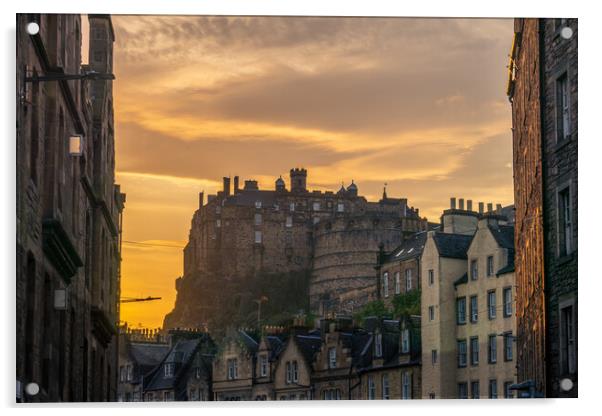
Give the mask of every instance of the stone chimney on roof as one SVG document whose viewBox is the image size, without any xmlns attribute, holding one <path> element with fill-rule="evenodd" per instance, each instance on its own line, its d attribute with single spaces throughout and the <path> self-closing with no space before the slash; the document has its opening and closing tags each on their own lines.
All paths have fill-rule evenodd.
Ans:
<svg viewBox="0 0 602 416">
<path fill-rule="evenodd" d="M 487 212 L 492 212 L 493 210 L 493 205 L 492 203 L 488 203 L 487 206 Z"/>
<path fill-rule="evenodd" d="M 482 202 L 480 202 L 478 203 L 479 209 L 478 208 L 479 214 L 483 214 L 484 212 L 484 203 Z"/>
<path fill-rule="evenodd" d="M 237 194 L 239 191 L 239 176 L 234 176 L 234 187 L 233 194 Z"/>
<path fill-rule="evenodd" d="M 228 177 L 223 177 L 223 193 L 224 197 L 226 197 L 230 196 L 230 178 Z"/>
<path fill-rule="evenodd" d="M 460 210 L 464 210 L 464 200 L 465 199 L 461 198 L 459 200 L 459 208 Z"/>
<path fill-rule="evenodd" d="M 469 211 L 472 211 L 472 202 L 474 201 L 470 200 L 467 200 L 467 208 L 465 208 Z"/>
<path fill-rule="evenodd" d="M 450 209 L 456 209 L 456 199 L 455 197 L 451 197 L 450 200 Z"/>
</svg>

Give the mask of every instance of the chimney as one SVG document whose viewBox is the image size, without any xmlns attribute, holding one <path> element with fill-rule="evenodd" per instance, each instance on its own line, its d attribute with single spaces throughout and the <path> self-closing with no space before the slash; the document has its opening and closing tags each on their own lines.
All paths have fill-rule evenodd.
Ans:
<svg viewBox="0 0 602 416">
<path fill-rule="evenodd" d="M 502 205 L 498 203 L 497 205 L 496 203 L 496 212 L 497 214 L 501 214 L 502 210 Z"/>
<path fill-rule="evenodd" d="M 230 194 L 230 178 L 228 177 L 223 177 L 223 192 L 225 197 L 228 197 Z"/>
<path fill-rule="evenodd" d="M 459 200 L 459 208 L 460 210 L 464 210 L 464 200 L 465 199 L 461 198 Z"/>
<path fill-rule="evenodd" d="M 470 200 L 467 200 L 467 209 L 468 211 L 472 211 L 472 202 L 474 201 Z"/>
<path fill-rule="evenodd" d="M 484 212 L 484 204 L 483 202 L 479 202 L 478 204 L 479 206 L 479 214 L 483 214 Z"/>
<path fill-rule="evenodd" d="M 488 203 L 487 206 L 487 212 L 492 212 L 493 210 L 493 205 L 492 203 Z"/>
<path fill-rule="evenodd" d="M 233 194 L 237 194 L 239 191 L 239 176 L 235 176 L 234 179 L 234 187 Z"/>
<path fill-rule="evenodd" d="M 199 195 L 199 209 L 203 207 L 204 201 L 204 192 L 200 192 Z"/>
<path fill-rule="evenodd" d="M 456 209 L 456 199 L 455 197 L 451 197 L 450 200 L 450 209 Z"/>
</svg>

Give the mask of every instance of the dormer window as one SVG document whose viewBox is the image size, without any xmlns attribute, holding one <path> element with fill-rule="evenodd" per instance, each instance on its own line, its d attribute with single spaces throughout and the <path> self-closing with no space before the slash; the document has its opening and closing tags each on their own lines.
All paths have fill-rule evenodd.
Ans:
<svg viewBox="0 0 602 416">
<path fill-rule="evenodd" d="M 228 380 L 234 380 L 238 378 L 237 359 L 235 358 L 233 359 L 228 359 L 227 362 L 227 374 Z"/>
<path fill-rule="evenodd" d="M 381 333 L 377 333 L 375 336 L 374 353 L 376 357 L 382 357 L 382 335 Z"/>
<path fill-rule="evenodd" d="M 166 363 L 164 366 L 164 374 L 165 378 L 172 378 L 174 375 L 175 364 L 173 363 Z"/>
<path fill-rule="evenodd" d="M 261 355 L 260 358 L 260 376 L 263 377 L 267 376 L 268 360 L 266 355 Z"/>
<path fill-rule="evenodd" d="M 332 347 L 334 348 L 329 348 L 329 368 L 334 369 L 332 368 L 336 368 L 337 364 L 336 355 L 336 348 Z"/>
</svg>

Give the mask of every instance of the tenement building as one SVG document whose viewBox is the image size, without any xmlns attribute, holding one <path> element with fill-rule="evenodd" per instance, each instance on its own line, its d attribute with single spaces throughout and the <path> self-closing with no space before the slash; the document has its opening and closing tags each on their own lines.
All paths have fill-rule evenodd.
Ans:
<svg viewBox="0 0 602 416">
<path fill-rule="evenodd" d="M 307 170 L 293 168 L 290 172 L 290 190 L 282 178 L 276 179 L 273 190 L 260 190 L 256 181 L 248 179 L 240 189 L 238 177 L 234 177 L 233 190 L 229 178 L 223 179 L 223 190 L 214 195 L 209 195 L 206 204 L 202 192 L 199 199 L 199 208 L 193 216 L 188 243 L 184 251 L 184 276 L 175 281 L 178 292 L 175 308 L 165 319 L 164 327 L 197 325 L 202 322 L 214 328 L 219 325 L 216 318 L 227 314 L 232 321 L 237 312 L 246 317 L 255 307 L 254 299 L 243 296 L 259 286 L 274 287 L 266 283 L 270 275 L 280 275 L 275 281 L 279 284 L 293 277 L 293 286 L 275 292 L 269 299 L 267 307 L 296 292 L 298 298 L 282 306 L 282 310 L 296 301 L 295 307 L 321 315 L 338 312 L 350 313 L 377 297 L 378 276 L 374 268 L 381 244 L 387 250 L 391 250 L 412 234 L 426 229 L 426 220 L 419 217 L 418 209 L 408 206 L 406 199 L 388 198 L 385 192 L 379 202 L 370 202 L 358 194 L 358 187 L 354 182 L 336 192 L 307 190 Z M 255 282 L 251 288 L 243 286 L 249 282 Z M 230 307 L 231 313 L 223 314 Z M 266 293 L 256 293 L 257 297 Z"/>
<path fill-rule="evenodd" d="M 473 211 L 471 202 L 464 210 L 462 199 L 459 208 L 455 208 L 455 199 L 451 199 L 451 208 L 443 212 L 441 231 L 428 231 L 421 260 L 421 274 L 422 398 L 512 398 L 511 386 L 516 382 L 514 345 L 516 326 L 513 304 L 514 296 L 514 228 L 503 214 L 500 204 L 494 212 L 490 203 L 485 213 L 481 204 L 479 212 Z"/>
<path fill-rule="evenodd" d="M 516 277 L 518 289 L 517 296 L 517 359 L 519 388 L 524 396 L 577 397 L 577 265 L 578 195 L 577 157 L 578 145 L 577 116 L 578 78 L 577 51 L 578 19 L 516 19 L 514 40 L 511 53 L 508 93 L 512 105 L 513 121 L 514 181 L 516 212 Z"/>
<path fill-rule="evenodd" d="M 79 15 L 41 14 L 18 14 L 17 19 L 17 183 L 16 369 L 18 401 L 115 401 L 117 373 L 117 341 L 115 324 L 118 320 L 121 215 L 126 197 L 114 182 L 114 139 L 112 93 L 112 81 L 88 76 L 92 72 L 111 75 L 114 34 L 110 17 L 105 15 L 88 15 L 91 38 L 88 46 L 90 63 L 82 67 L 82 23 Z M 24 386 L 35 382 L 40 389 L 38 394 L 31 396 L 25 393 Z M 39 33 L 27 34 L 26 25 L 32 22 L 38 23 Z"/>
</svg>

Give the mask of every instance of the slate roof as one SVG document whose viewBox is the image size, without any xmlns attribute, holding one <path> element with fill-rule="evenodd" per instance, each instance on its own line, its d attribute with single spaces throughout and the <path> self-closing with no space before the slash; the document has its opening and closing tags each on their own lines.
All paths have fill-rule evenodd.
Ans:
<svg viewBox="0 0 602 416">
<path fill-rule="evenodd" d="M 169 351 L 170 349 L 169 344 L 145 343 L 130 342 L 130 353 L 135 362 L 141 367 L 151 369 L 163 360 Z"/>
<path fill-rule="evenodd" d="M 177 382 L 181 374 L 183 374 L 188 364 L 193 357 L 202 339 L 192 339 L 190 340 L 181 340 L 176 343 L 161 363 L 156 368 L 150 379 L 143 389 L 148 390 L 156 390 L 173 389 Z M 167 363 L 175 363 L 175 368 L 173 377 L 166 377 L 162 366 Z"/>
<path fill-rule="evenodd" d="M 240 192 L 234 195 L 231 195 L 225 199 L 224 205 L 249 206 L 255 206 L 255 201 L 261 201 L 263 207 L 271 206 L 275 203 L 276 199 L 276 191 L 260 190 L 241 190 Z"/>
<path fill-rule="evenodd" d="M 490 225 L 489 228 L 496 241 L 502 248 L 514 250 L 514 227 L 507 225 L 500 225 L 496 227 Z"/>
<path fill-rule="evenodd" d="M 458 286 L 458 285 L 467 283 L 468 281 L 468 273 L 464 273 L 461 277 L 454 281 L 454 287 Z"/>
<path fill-rule="evenodd" d="M 253 338 L 246 332 L 242 330 L 238 331 L 240 338 L 243 343 L 250 352 L 254 353 L 257 351 L 258 347 L 258 342 Z"/>
<path fill-rule="evenodd" d="M 314 360 L 315 356 L 319 351 L 321 347 L 322 340 L 320 336 L 311 335 L 303 334 L 299 334 L 294 336 L 295 341 L 305 359 L 308 364 L 311 364 Z"/>
<path fill-rule="evenodd" d="M 401 261 L 417 257 L 421 255 L 426 241 L 427 232 L 420 232 L 415 234 L 414 234 L 406 240 L 400 245 L 389 253 L 384 259 L 384 263 L 388 263 L 397 261 Z"/>
<path fill-rule="evenodd" d="M 284 343 L 282 339 L 280 337 L 276 336 L 269 335 L 265 337 L 269 346 L 270 350 L 269 359 L 271 361 L 275 360 L 283 350 L 284 348 Z"/>
<path fill-rule="evenodd" d="M 467 259 L 467 252 L 473 237 L 472 235 L 453 234 L 451 233 L 435 232 L 434 237 L 434 241 L 441 257 L 463 259 Z"/>
</svg>

